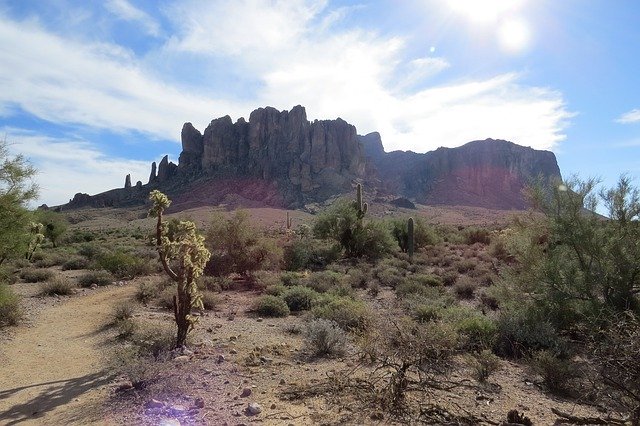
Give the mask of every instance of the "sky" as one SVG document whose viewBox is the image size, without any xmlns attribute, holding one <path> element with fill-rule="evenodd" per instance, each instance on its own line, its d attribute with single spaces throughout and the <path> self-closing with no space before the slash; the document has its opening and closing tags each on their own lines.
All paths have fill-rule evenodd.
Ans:
<svg viewBox="0 0 640 426">
<path fill-rule="evenodd" d="M 192 122 L 201 132 L 212 119 L 229 114 L 235 121 L 259 107 L 272 106 L 284 111 L 303 104 L 310 120 L 343 118 L 363 134 L 378 130 L 386 150 L 431 151 L 441 146 L 454 147 L 473 140 L 494 138 L 555 152 L 563 176 L 597 177 L 611 187 L 624 172 L 640 187 L 640 2 L 634 0 L 397 0 L 360 1 L 332 0 L 12 0 L 0 0 L 0 133 L 13 152 L 25 154 L 39 171 L 40 203 L 55 205 L 67 202 L 77 191 L 91 194 L 123 186 L 126 173 L 146 184 L 152 163 L 166 154 L 177 163 L 183 122 Z"/>
</svg>

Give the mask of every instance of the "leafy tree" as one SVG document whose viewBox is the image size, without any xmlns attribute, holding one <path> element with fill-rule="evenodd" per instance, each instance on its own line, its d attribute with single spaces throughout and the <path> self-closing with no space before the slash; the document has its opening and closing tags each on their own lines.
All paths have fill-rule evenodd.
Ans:
<svg viewBox="0 0 640 426">
<path fill-rule="evenodd" d="M 149 198 L 153 204 L 148 215 L 157 217 L 155 242 L 162 266 L 167 274 L 177 285 L 177 293 L 173 297 L 174 316 L 177 327 L 176 348 L 184 347 L 188 333 L 193 327 L 197 319 L 190 314 L 193 307 L 203 308 L 202 297 L 198 290 L 196 279 L 201 275 L 210 256 L 210 252 L 204 247 L 204 237 L 198 234 L 194 223 L 190 221 L 181 221 L 174 225 L 171 239 L 168 235 L 168 225 L 163 220 L 163 213 L 169 206 L 171 202 L 166 195 L 155 189 L 150 194 Z"/>
<path fill-rule="evenodd" d="M 25 255 L 30 241 L 29 226 L 31 215 L 27 208 L 27 204 L 36 198 L 38 193 L 37 185 L 32 180 L 37 172 L 22 155 L 13 156 L 9 154 L 6 141 L 0 141 L 0 264 L 8 258 Z"/>
<path fill-rule="evenodd" d="M 274 241 L 263 237 L 261 232 L 249 224 L 249 216 L 247 211 L 236 211 L 234 215 L 227 219 L 220 213 L 214 213 L 207 234 L 207 246 L 212 254 L 211 259 L 206 269 L 207 274 L 222 276 L 235 273 L 248 277 L 254 272 L 278 264 L 282 256 L 282 249 L 276 245 Z"/>
<path fill-rule="evenodd" d="M 377 258 L 390 251 L 394 243 L 388 230 L 383 223 L 376 221 L 363 222 L 361 212 L 353 201 L 342 199 L 332 204 L 327 210 L 321 213 L 315 221 L 313 230 L 316 237 L 335 240 L 341 245 L 347 257 L 362 257 Z"/>
<path fill-rule="evenodd" d="M 68 222 L 63 215 L 51 210 L 38 210 L 36 213 L 37 220 L 43 225 L 43 233 L 46 238 L 51 241 L 54 247 L 57 247 L 58 238 L 65 232 L 68 226 Z"/>
</svg>

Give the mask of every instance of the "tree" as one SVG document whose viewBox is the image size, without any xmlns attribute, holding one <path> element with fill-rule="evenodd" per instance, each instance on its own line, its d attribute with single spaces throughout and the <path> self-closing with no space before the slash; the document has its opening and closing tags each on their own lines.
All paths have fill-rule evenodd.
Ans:
<svg viewBox="0 0 640 426">
<path fill-rule="evenodd" d="M 197 319 L 191 315 L 191 309 L 195 307 L 203 309 L 202 297 L 197 288 L 196 279 L 201 276 L 205 266 L 210 257 L 210 252 L 204 247 L 204 237 L 198 234 L 194 223 L 190 221 L 179 221 L 173 225 L 171 239 L 168 235 L 168 225 L 163 220 L 163 213 L 169 206 L 171 202 L 166 195 L 157 190 L 150 192 L 149 198 L 153 204 L 148 215 L 157 217 L 155 241 L 160 260 L 164 270 L 167 274 L 177 285 L 176 293 L 173 297 L 174 316 L 177 327 L 176 349 L 185 345 L 188 332 L 193 328 Z"/>
<path fill-rule="evenodd" d="M 226 220 L 221 213 L 214 213 L 207 234 L 207 246 L 212 254 L 211 259 L 205 271 L 210 275 L 223 276 L 234 273 L 248 277 L 254 272 L 272 265 L 277 265 L 282 257 L 282 249 L 273 241 L 263 237 L 261 232 L 249 224 L 249 214 L 245 211 L 240 210 Z"/>
<path fill-rule="evenodd" d="M 22 155 L 10 156 L 6 141 L 0 141 L 0 264 L 8 258 L 25 255 L 30 241 L 29 226 L 31 215 L 27 208 L 28 203 L 36 198 L 38 193 L 37 185 L 32 180 L 37 172 Z"/>
<path fill-rule="evenodd" d="M 43 233 L 45 237 L 51 241 L 54 247 L 57 247 L 58 238 L 66 231 L 68 224 L 63 215 L 51 210 L 38 210 L 36 213 L 37 220 L 43 225 Z"/>
</svg>

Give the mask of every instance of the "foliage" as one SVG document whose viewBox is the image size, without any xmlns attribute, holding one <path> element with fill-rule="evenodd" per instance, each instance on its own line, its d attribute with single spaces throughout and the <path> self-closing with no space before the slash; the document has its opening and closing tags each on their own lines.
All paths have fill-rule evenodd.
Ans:
<svg viewBox="0 0 640 426">
<path fill-rule="evenodd" d="M 33 283 L 46 281 L 53 277 L 53 272 L 45 269 L 25 268 L 20 273 L 20 278 L 29 283 Z"/>
<path fill-rule="evenodd" d="M 196 279 L 201 276 L 211 255 L 204 245 L 204 237 L 198 234 L 194 223 L 190 221 L 181 221 L 173 224 L 169 237 L 169 226 L 163 220 L 164 210 L 169 207 L 171 202 L 165 195 L 155 189 L 150 194 L 149 198 L 153 204 L 148 215 L 157 217 L 155 243 L 160 260 L 166 273 L 176 284 L 176 293 L 173 298 L 174 317 L 177 327 L 176 341 L 175 346 L 179 348 L 185 345 L 188 332 L 193 328 L 197 318 L 191 315 L 191 309 L 195 307 L 203 309 L 202 298 L 196 283 Z"/>
<path fill-rule="evenodd" d="M 492 374 L 498 370 L 500 366 L 500 361 L 498 357 L 491 352 L 491 350 L 486 349 L 479 352 L 467 355 L 465 359 L 466 364 L 472 369 L 474 379 L 481 383 L 486 382 L 490 376 Z"/>
<path fill-rule="evenodd" d="M 474 227 L 469 227 L 464 230 L 463 234 L 465 243 L 469 245 L 473 244 L 478 243 L 485 245 L 491 244 L 491 240 L 490 231 L 486 229 Z"/>
<path fill-rule="evenodd" d="M 319 295 L 317 292 L 310 288 L 303 286 L 295 286 L 287 288 L 282 294 L 281 297 L 286 303 L 290 310 L 293 312 L 311 309 L 312 305 Z"/>
<path fill-rule="evenodd" d="M 94 284 L 98 286 L 104 286 L 108 285 L 112 283 L 114 278 L 109 272 L 103 271 L 90 271 L 78 277 L 78 284 L 82 287 L 89 287 Z"/>
<path fill-rule="evenodd" d="M 135 306 L 132 302 L 128 301 L 123 301 L 125 302 L 121 302 L 114 306 L 112 314 L 113 319 L 116 323 L 120 321 L 126 320 L 132 318 L 135 311 Z"/>
<path fill-rule="evenodd" d="M 152 271 L 151 266 L 148 261 L 140 257 L 121 250 L 112 251 L 104 253 L 97 259 L 97 265 L 101 268 L 109 272 L 118 278 L 125 278 L 130 279 L 139 276 L 147 275 Z"/>
<path fill-rule="evenodd" d="M 569 360 L 561 359 L 553 353 L 547 350 L 535 352 L 531 361 L 531 365 L 535 373 L 541 376 L 546 389 L 552 393 L 560 395 L 566 395 L 570 393 L 571 382 L 579 375 L 574 364 Z"/>
<path fill-rule="evenodd" d="M 314 319 L 307 324 L 305 331 L 305 348 L 314 356 L 320 357 L 327 356 L 336 356 L 344 354 L 346 350 L 347 338 L 345 332 L 333 321 L 322 319 Z"/>
<path fill-rule="evenodd" d="M 227 219 L 219 212 L 214 214 L 207 232 L 206 245 L 211 254 L 210 260 L 206 267 L 206 273 L 210 275 L 224 276 L 234 272 L 249 277 L 253 272 L 263 269 L 274 268 L 278 266 L 282 257 L 282 250 L 273 240 L 262 236 L 260 231 L 252 226 L 249 222 L 249 216 L 247 211 L 236 211 L 234 215 Z"/>
<path fill-rule="evenodd" d="M 462 275 L 453 286 L 455 292 L 459 299 L 471 299 L 475 296 L 476 284 L 468 277 Z"/>
<path fill-rule="evenodd" d="M 50 296 L 57 295 L 70 295 L 74 293 L 75 284 L 65 277 L 57 276 L 46 282 L 41 284 L 40 293 L 42 295 Z"/>
<path fill-rule="evenodd" d="M 254 305 L 254 309 L 259 315 L 267 317 L 285 317 L 289 315 L 290 311 L 288 306 L 286 302 L 281 298 L 275 296 L 269 295 L 264 295 L 257 299 Z"/>
<path fill-rule="evenodd" d="M 552 324 L 538 313 L 524 305 L 518 309 L 508 308 L 502 311 L 497 321 L 498 333 L 495 348 L 498 355 L 517 358 L 541 350 L 549 350 L 558 355 L 566 355 L 567 351 L 566 341 L 558 335 Z"/>
<path fill-rule="evenodd" d="M 147 304 L 156 297 L 157 297 L 160 291 L 159 287 L 157 284 L 145 280 L 139 283 L 135 295 L 135 299 L 139 302 L 143 304 Z"/>
<path fill-rule="evenodd" d="M 1 281 L 0 282 L 0 326 L 11 325 L 16 325 L 22 317 L 22 311 L 20 305 L 20 299 L 13 291 L 10 286 Z"/>
<path fill-rule="evenodd" d="M 311 237 L 311 235 L 302 234 L 302 236 L 296 236 L 284 246 L 283 263 L 284 269 L 290 271 L 297 271 L 306 269 L 319 270 L 325 267 L 329 264 L 339 259 L 341 255 L 341 246 L 334 242 L 316 239 Z"/>
<path fill-rule="evenodd" d="M 89 266 L 89 262 L 87 258 L 80 256 L 74 256 L 65 261 L 62 266 L 62 270 L 76 270 L 85 269 Z"/>
<path fill-rule="evenodd" d="M 343 330 L 364 330 L 370 325 L 371 319 L 371 314 L 365 303 L 361 301 L 343 297 L 339 297 L 332 295 L 325 295 L 317 301 L 317 305 L 312 308 L 312 315 L 317 318 L 322 318 L 336 322 Z"/>
<path fill-rule="evenodd" d="M 354 202 L 342 199 L 335 202 L 325 211 L 318 216 L 313 227 L 314 235 L 319 238 L 334 240 L 339 243 L 344 250 L 347 257 L 367 257 L 373 259 L 379 258 L 386 253 L 390 252 L 394 244 L 392 237 L 384 224 L 377 221 L 370 221 L 364 222 Z"/>
<path fill-rule="evenodd" d="M 27 248 L 30 241 L 29 224 L 32 220 L 32 215 L 27 209 L 28 203 L 36 199 L 38 192 L 38 187 L 31 181 L 37 172 L 22 155 L 13 156 L 8 153 L 7 141 L 0 141 L 0 265 L 7 259 L 22 256 L 27 252 Z"/>
<path fill-rule="evenodd" d="M 422 218 L 414 218 L 414 249 L 417 250 L 424 247 L 437 244 L 440 240 L 434 229 L 428 226 Z M 403 253 L 407 253 L 409 248 L 408 245 L 409 240 L 408 227 L 408 223 L 406 219 L 402 218 L 395 218 L 387 221 L 387 225 L 393 237 Z"/>
<path fill-rule="evenodd" d="M 36 211 L 36 220 L 43 225 L 43 234 L 53 245 L 53 247 L 57 247 L 57 243 L 60 237 L 67 229 L 68 223 L 64 216 L 52 210 L 45 209 Z"/>
</svg>

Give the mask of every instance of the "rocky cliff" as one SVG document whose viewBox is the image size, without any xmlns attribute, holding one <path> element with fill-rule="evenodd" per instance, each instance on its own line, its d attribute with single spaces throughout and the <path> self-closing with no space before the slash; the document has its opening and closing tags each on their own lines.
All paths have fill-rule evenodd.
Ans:
<svg viewBox="0 0 640 426">
<path fill-rule="evenodd" d="M 492 208 L 522 209 L 526 206 L 522 196 L 522 188 L 539 174 L 548 179 L 561 176 L 553 153 L 522 147 L 510 142 L 495 140 L 475 141 L 458 148 L 443 148 L 424 154 L 399 151 L 385 153 L 379 133 L 358 136 L 355 127 L 340 119 L 308 122 L 303 106 L 297 106 L 289 111 L 279 111 L 270 107 L 257 109 L 251 113 L 248 121 L 241 118 L 235 122 L 228 116 L 212 120 L 202 133 L 190 123 L 185 123 L 181 132 L 182 149 L 177 166 L 165 156 L 157 166 L 153 162 L 148 183 L 132 186 L 130 177 L 125 178 L 125 187 L 93 196 L 77 194 L 67 207 L 96 206 L 123 206 L 144 203 L 149 190 L 160 188 L 184 206 L 222 203 L 232 198 L 244 204 L 259 203 L 268 205 L 298 207 L 312 201 L 322 201 L 334 195 L 351 191 L 355 182 L 365 182 L 369 191 L 384 195 L 404 196 L 420 203 L 482 206 Z"/>
</svg>

